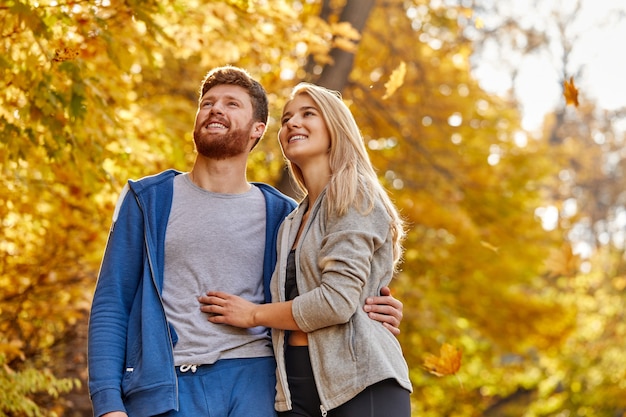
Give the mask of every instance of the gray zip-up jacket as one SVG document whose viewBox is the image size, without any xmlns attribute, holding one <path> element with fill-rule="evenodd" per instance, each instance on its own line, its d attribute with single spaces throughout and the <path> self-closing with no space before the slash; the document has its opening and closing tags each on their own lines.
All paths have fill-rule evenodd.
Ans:
<svg viewBox="0 0 626 417">
<path fill-rule="evenodd" d="M 323 412 L 337 407 L 351 399 L 368 386 L 392 377 L 405 389 L 412 391 L 407 365 L 397 338 L 379 322 L 370 319 L 362 308 L 367 297 L 378 295 L 381 288 L 389 283 L 393 274 L 393 254 L 389 216 L 381 202 L 376 202 L 372 211 L 364 215 L 352 207 L 344 217 L 328 216 L 323 206 L 326 195 L 324 190 L 313 206 L 296 249 L 296 280 L 300 295 L 294 300 L 292 311 L 294 318 L 300 329 L 307 332 L 311 362 Z M 279 231 L 278 242 L 278 263 L 271 281 L 272 301 L 285 301 L 286 260 L 309 202 L 307 197 L 284 221 Z M 272 335 L 277 363 L 277 388 L 276 407 L 278 411 L 286 411 L 292 408 L 284 361 L 285 331 L 273 330 Z"/>
</svg>

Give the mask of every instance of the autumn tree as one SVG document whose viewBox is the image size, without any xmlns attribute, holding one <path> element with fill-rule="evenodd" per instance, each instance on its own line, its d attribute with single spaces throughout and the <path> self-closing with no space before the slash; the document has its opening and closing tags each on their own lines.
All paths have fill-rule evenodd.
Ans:
<svg viewBox="0 0 626 417">
<path fill-rule="evenodd" d="M 2 38 L 0 112 L 0 168 L 3 173 L 0 212 L 4 232 L 0 247 L 0 365 L 0 411 L 14 415 L 44 415 L 54 412 L 67 415 L 64 401 L 54 398 L 85 381 L 84 345 L 72 345 L 68 339 L 80 324 L 84 326 L 115 199 L 127 178 L 136 178 L 169 167 L 186 168 L 194 152 L 190 135 L 199 84 L 205 72 L 217 65 L 236 64 L 247 68 L 272 91 L 280 92 L 280 73 L 292 69 L 298 54 L 308 53 L 321 58 L 342 38 L 341 28 L 304 14 L 297 31 L 294 25 L 301 17 L 290 2 L 210 1 L 192 6 L 182 1 L 109 2 L 108 1 L 6 1 L 0 7 Z M 280 158 L 273 158 L 277 167 L 282 165 Z M 81 366 L 68 368 L 76 360 Z"/>
<path fill-rule="evenodd" d="M 259 1 L 224 0 L 191 2 L 187 0 L 108 2 L 10 0 L 0 5 L 2 38 L 1 75 L 5 87 L 0 95 L 0 168 L 3 172 L 0 211 L 4 234 L 0 244 L 0 410 L 5 413 L 81 415 L 76 396 L 50 399 L 72 389 L 86 399 L 84 347 L 71 344 L 68 338 L 83 331 L 115 199 L 125 181 L 171 167 L 187 170 L 193 158 L 191 132 L 199 83 L 209 68 L 230 63 L 247 69 L 264 84 L 270 96 L 271 114 L 269 132 L 250 158 L 250 178 L 277 184 L 288 191 L 283 159 L 275 139 L 281 108 L 291 87 L 303 79 L 340 90 L 355 115 L 381 178 L 409 225 L 404 263 L 393 288 L 405 305 L 401 340 L 414 382 L 413 408 L 416 416 L 522 415 L 521 409 L 548 416 L 567 402 L 581 408 L 605 402 L 615 409 L 619 401 L 621 368 L 611 377 L 611 358 L 620 358 L 616 349 L 604 345 L 602 335 L 590 333 L 599 320 L 616 341 L 624 332 L 616 304 L 625 285 L 620 248 L 602 253 L 591 275 L 581 275 L 565 234 L 585 217 L 570 217 L 555 230 L 545 230 L 536 210 L 551 204 L 563 209 L 566 195 L 578 195 L 579 188 L 562 188 L 564 163 L 575 161 L 582 166 L 614 160 L 611 179 L 621 178 L 619 145 L 624 136 L 606 134 L 606 125 L 579 116 L 580 111 L 563 107 L 563 124 L 558 124 L 560 146 L 523 130 L 515 97 L 501 97 L 486 92 L 472 75 L 472 60 L 481 44 L 467 32 L 485 33 L 476 20 L 481 5 L 452 5 L 421 0 Z M 619 187 L 600 174 L 581 169 L 574 178 L 587 178 L 586 196 L 602 188 L 619 219 Z M 461 368 L 449 367 L 456 377 L 437 377 L 438 355 L 462 353 Z M 575 136 L 586 126 L 593 126 L 595 146 L 581 147 Z M 594 351 L 575 364 L 576 355 L 591 340 Z M 596 387 L 606 388 L 606 396 L 585 395 Z M 611 265 L 610 280 L 598 265 Z M 58 366 L 76 361 L 72 370 Z M 558 395 L 566 385 L 568 397 Z"/>
<path fill-rule="evenodd" d="M 554 174 L 544 185 L 542 211 L 553 218 L 545 226 L 562 235 L 563 248 L 548 259 L 554 294 L 576 311 L 575 327 L 559 350 L 545 353 L 539 357 L 543 365 L 538 369 L 549 384 L 542 384 L 529 404 L 541 415 L 553 415 L 558 411 L 597 416 L 621 415 L 625 409 L 623 379 L 626 371 L 622 364 L 625 356 L 619 346 L 624 336 L 624 328 L 619 324 L 624 314 L 624 240 L 623 236 L 624 188 L 624 132 L 623 125 L 626 109 L 603 109 L 585 87 L 591 70 L 580 58 L 583 54 L 584 37 L 591 31 L 609 30 L 625 13 L 617 4 L 602 15 L 582 1 L 566 2 L 533 2 L 531 8 L 543 8 L 545 17 L 524 18 L 510 15 L 510 2 L 500 2 L 495 9 L 482 8 L 482 2 L 474 1 L 473 22 L 488 20 L 492 23 L 479 32 L 472 28 L 479 59 L 483 50 L 495 46 L 501 52 L 499 64 L 508 68 L 514 82 L 524 75 L 518 71 L 524 59 L 539 59 L 550 64 L 543 75 L 564 93 L 548 113 L 536 137 L 547 145 L 545 152 L 549 154 L 555 168 Z M 510 95 L 519 95 L 521 91 L 511 88 Z"/>
</svg>

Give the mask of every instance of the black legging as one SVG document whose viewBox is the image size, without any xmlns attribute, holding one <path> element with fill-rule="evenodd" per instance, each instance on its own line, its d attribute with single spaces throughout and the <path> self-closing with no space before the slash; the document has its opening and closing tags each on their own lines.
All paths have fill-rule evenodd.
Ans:
<svg viewBox="0 0 626 417">
<path fill-rule="evenodd" d="M 411 413 L 410 406 L 410 393 L 399 385 L 394 379 L 387 379 L 370 386 L 349 401 L 327 412 L 327 417 L 410 417 Z M 287 346 L 285 355 L 287 375 L 292 402 L 292 410 L 278 413 L 278 417 L 321 417 L 320 401 L 315 384 L 307 346 Z"/>
</svg>

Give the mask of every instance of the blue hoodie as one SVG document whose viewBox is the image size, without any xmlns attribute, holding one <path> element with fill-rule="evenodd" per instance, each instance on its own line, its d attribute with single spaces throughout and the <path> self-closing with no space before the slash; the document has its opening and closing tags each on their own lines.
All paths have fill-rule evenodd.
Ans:
<svg viewBox="0 0 626 417">
<path fill-rule="evenodd" d="M 88 346 L 89 386 L 95 417 L 113 411 L 125 411 L 130 415 L 155 415 L 178 409 L 177 381 L 172 350 L 178 338 L 166 318 L 161 297 L 163 282 L 165 234 L 172 203 L 174 177 L 182 172 L 169 170 L 137 181 L 129 181 L 120 195 L 115 211 L 97 283 L 90 316 Z M 265 195 L 267 215 L 265 253 L 263 272 L 266 303 L 271 301 L 269 284 L 276 262 L 276 238 L 278 229 L 283 220 L 295 207 L 295 202 L 267 184 L 254 183 Z"/>
</svg>

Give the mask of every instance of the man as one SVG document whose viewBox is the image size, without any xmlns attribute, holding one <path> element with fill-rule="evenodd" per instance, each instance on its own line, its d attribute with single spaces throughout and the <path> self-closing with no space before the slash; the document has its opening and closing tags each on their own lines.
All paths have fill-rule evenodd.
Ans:
<svg viewBox="0 0 626 417">
<path fill-rule="evenodd" d="M 263 135 L 268 118 L 268 103 L 264 88 L 243 70 L 233 67 L 222 67 L 209 72 L 203 81 L 194 128 L 194 141 L 198 153 L 192 170 L 187 174 L 171 170 L 137 181 L 128 181 L 117 204 L 94 296 L 89 326 L 88 355 L 90 380 L 89 385 L 95 417 L 150 416 L 274 417 L 275 365 L 267 328 L 242 329 L 210 323 L 201 311 L 197 298 L 208 290 L 218 289 L 237 294 L 257 303 L 270 302 L 269 283 L 276 261 L 276 233 L 281 222 L 295 206 L 295 202 L 266 184 L 247 182 L 246 167 L 249 153 Z M 396 334 L 402 311 L 402 304 L 390 296 L 372 297 L 364 308 Z"/>
</svg>

